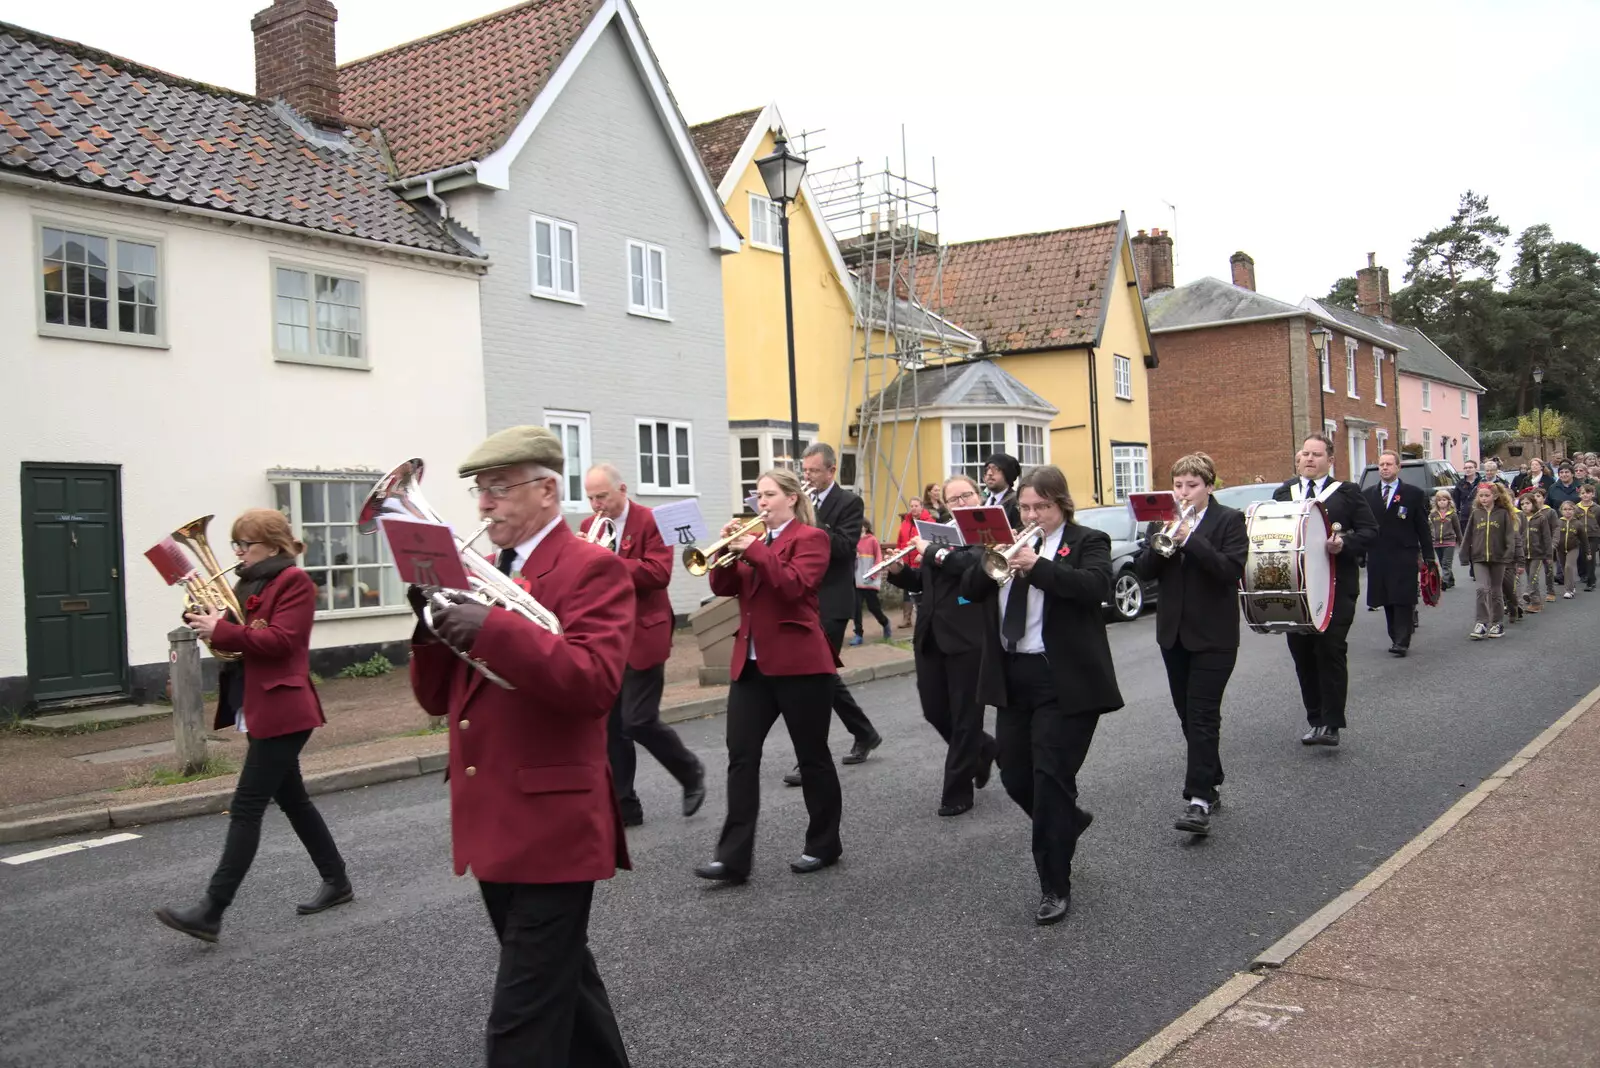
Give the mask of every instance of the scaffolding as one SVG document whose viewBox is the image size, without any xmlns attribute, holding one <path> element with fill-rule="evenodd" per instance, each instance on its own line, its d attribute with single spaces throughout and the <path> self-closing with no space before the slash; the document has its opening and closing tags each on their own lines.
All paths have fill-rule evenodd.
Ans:
<svg viewBox="0 0 1600 1068">
<path fill-rule="evenodd" d="M 941 317 L 944 258 L 940 250 L 936 164 L 930 161 L 929 183 L 908 176 L 902 130 L 902 167 L 897 173 L 886 160 L 882 171 L 869 171 L 861 160 L 810 175 L 808 183 L 819 211 L 834 234 L 855 288 L 855 309 L 842 423 L 855 439 L 858 459 L 857 484 L 876 514 L 887 518 L 901 499 L 920 494 L 923 476 L 919 446 L 922 418 L 921 371 L 963 358 L 951 343 L 962 335 Z"/>
</svg>

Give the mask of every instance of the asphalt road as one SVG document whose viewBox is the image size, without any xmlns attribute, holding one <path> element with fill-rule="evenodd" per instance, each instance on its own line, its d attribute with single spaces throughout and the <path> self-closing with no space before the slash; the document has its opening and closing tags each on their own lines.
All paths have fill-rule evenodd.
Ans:
<svg viewBox="0 0 1600 1068">
<path fill-rule="evenodd" d="M 1030 922 L 1037 897 L 1026 823 L 995 781 L 964 818 L 937 818 L 940 745 L 920 718 L 910 678 L 862 686 L 858 695 L 888 740 L 865 766 L 843 768 L 845 860 L 822 874 L 797 878 L 785 866 L 801 846 L 802 798 L 777 782 L 791 751 L 780 726 L 769 740 L 756 875 L 746 887 L 725 889 L 692 878 L 691 866 L 709 856 L 724 808 L 720 782 L 696 819 L 680 819 L 674 783 L 643 755 L 640 788 L 650 821 L 630 837 L 635 867 L 598 891 L 590 937 L 636 1066 L 1082 1066 L 1111 1064 L 1412 837 L 1600 681 L 1593 653 L 1600 594 L 1558 603 L 1496 642 L 1468 642 L 1471 590 L 1458 588 L 1425 617 L 1409 660 L 1389 658 L 1381 613 L 1359 612 L 1352 638 L 1351 726 L 1340 749 L 1300 747 L 1304 724 L 1283 639 L 1248 634 L 1224 709 L 1226 805 L 1209 840 L 1194 841 L 1170 827 L 1179 810 L 1183 755 L 1149 618 L 1111 630 L 1126 709 L 1103 722 L 1082 776 L 1083 801 L 1098 817 L 1080 849 L 1070 918 L 1045 930 Z M 474 883 L 449 874 L 446 803 L 438 777 L 320 798 L 357 883 L 357 903 L 314 918 L 296 917 L 291 905 L 312 891 L 316 877 L 281 814 L 270 813 L 259 859 L 213 948 L 161 928 L 150 909 L 198 896 L 221 848 L 224 816 L 148 826 L 140 839 L 0 870 L 0 1066 L 101 1066 L 427 1066 L 478 1064 L 496 953 Z M 715 769 L 724 765 L 720 717 L 684 725 L 685 740 Z"/>
</svg>

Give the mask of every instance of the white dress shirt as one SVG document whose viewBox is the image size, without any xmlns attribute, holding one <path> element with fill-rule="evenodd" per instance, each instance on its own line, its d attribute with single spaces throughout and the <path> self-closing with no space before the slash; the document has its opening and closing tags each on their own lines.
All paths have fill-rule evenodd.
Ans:
<svg viewBox="0 0 1600 1068">
<path fill-rule="evenodd" d="M 564 521 L 564 517 L 558 513 L 555 517 L 533 536 L 516 547 L 517 554 L 513 562 L 511 573 L 516 574 L 522 571 L 532 553 L 556 525 Z"/>
<path fill-rule="evenodd" d="M 1385 511 L 1391 506 L 1394 494 L 1397 492 L 1398 485 L 1398 481 L 1382 482 L 1382 494 Z"/>
<path fill-rule="evenodd" d="M 794 520 L 790 520 L 777 527 L 768 531 L 769 544 L 776 541 L 781 534 Z M 753 628 L 747 644 L 747 661 L 756 661 L 756 651 Z"/>
<path fill-rule="evenodd" d="M 620 515 L 613 521 L 614 535 L 611 549 L 613 553 L 620 556 L 622 537 L 627 521 L 632 501 L 625 500 L 624 507 Z M 596 522 L 600 521 L 597 517 Z"/>
<path fill-rule="evenodd" d="M 1043 654 L 1045 650 L 1042 631 L 1045 597 L 1044 592 L 1030 583 L 1028 590 L 1027 613 L 1024 634 L 1014 651 L 1026 654 Z M 1064 535 L 1065 523 L 1055 531 L 1044 536 L 1043 543 L 1036 552 L 1039 557 L 1053 559 L 1057 553 Z M 1007 603 L 1015 587 L 1015 580 L 1002 587 L 1000 594 L 1000 625 L 1003 629 Z M 1004 637 L 1002 633 L 1002 646 L 1004 646 Z"/>
<path fill-rule="evenodd" d="M 834 487 L 835 483 L 830 483 L 827 487 L 821 490 L 810 490 L 809 493 L 814 509 L 820 509 L 823 502 Z"/>
</svg>

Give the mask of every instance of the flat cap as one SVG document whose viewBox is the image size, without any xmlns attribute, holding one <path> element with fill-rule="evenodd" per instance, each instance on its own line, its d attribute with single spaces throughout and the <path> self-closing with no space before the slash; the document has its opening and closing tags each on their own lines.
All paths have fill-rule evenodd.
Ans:
<svg viewBox="0 0 1600 1068">
<path fill-rule="evenodd" d="M 525 425 L 507 428 L 492 435 L 476 448 L 459 467 L 460 477 L 470 477 L 487 470 L 524 464 L 534 464 L 545 468 L 558 475 L 564 473 L 564 456 L 561 441 L 552 431 L 540 426 Z"/>
</svg>

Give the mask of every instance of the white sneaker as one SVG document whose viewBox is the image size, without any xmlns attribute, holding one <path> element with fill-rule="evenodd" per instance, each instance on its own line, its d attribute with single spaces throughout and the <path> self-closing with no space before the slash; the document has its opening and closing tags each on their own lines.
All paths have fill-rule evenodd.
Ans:
<svg viewBox="0 0 1600 1068">
<path fill-rule="evenodd" d="M 1503 624 L 1497 623 L 1490 625 L 1487 630 L 1487 636 L 1490 638 L 1499 638 L 1503 636 L 1504 632 Z"/>
<path fill-rule="evenodd" d="M 1567 591 L 1562 594 L 1562 599 L 1571 599 L 1575 596 L 1573 591 Z"/>
<path fill-rule="evenodd" d="M 1486 625 L 1480 622 L 1475 625 L 1469 635 L 1470 640 L 1480 640 L 1486 637 L 1487 630 Z"/>
</svg>

